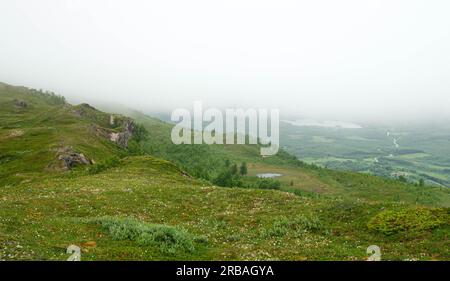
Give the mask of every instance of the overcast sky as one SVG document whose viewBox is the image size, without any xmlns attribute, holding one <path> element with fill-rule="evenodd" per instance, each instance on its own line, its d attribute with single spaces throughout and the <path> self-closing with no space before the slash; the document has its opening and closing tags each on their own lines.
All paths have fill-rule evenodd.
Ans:
<svg viewBox="0 0 450 281">
<path fill-rule="evenodd" d="M 450 116 L 450 0 L 388 0 L 384 1 L 370 0 L 313 0 L 304 1 L 222 0 L 107 1 L 93 0 L 0 0 L 0 81 L 12 84 L 52 90 L 74 101 L 104 100 L 110 102 L 119 102 L 148 112 L 158 109 L 171 110 L 176 107 L 192 105 L 194 100 L 203 100 L 206 106 L 263 107 L 279 108 L 282 114 L 290 113 L 312 117 L 353 121 L 382 118 L 413 119 Z"/>
</svg>

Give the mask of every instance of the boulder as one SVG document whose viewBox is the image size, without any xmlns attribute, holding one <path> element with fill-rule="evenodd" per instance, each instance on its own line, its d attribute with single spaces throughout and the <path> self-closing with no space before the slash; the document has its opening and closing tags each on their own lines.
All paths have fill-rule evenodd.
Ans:
<svg viewBox="0 0 450 281">
<path fill-rule="evenodd" d="M 19 108 L 27 108 L 28 104 L 25 101 L 21 100 L 14 100 L 14 105 Z"/>
<path fill-rule="evenodd" d="M 78 153 L 74 151 L 70 148 L 64 148 L 59 151 L 58 159 L 63 162 L 62 163 L 63 169 L 68 170 L 72 168 L 77 165 L 88 165 L 92 164 L 92 161 L 86 157 L 81 153 Z"/>
</svg>

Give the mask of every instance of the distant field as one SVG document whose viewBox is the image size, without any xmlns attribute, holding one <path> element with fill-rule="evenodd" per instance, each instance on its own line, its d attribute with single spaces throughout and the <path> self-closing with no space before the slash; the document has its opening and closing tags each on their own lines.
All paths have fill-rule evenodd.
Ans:
<svg viewBox="0 0 450 281">
<path fill-rule="evenodd" d="M 286 123 L 282 123 L 281 130 L 281 139 L 282 147 L 306 162 L 333 169 L 354 171 L 372 174 L 385 177 L 393 178 L 403 175 L 412 183 L 418 183 L 422 178 L 427 184 L 450 187 L 450 126 L 442 125 L 409 127 L 403 126 L 398 127 L 364 126 L 360 128 L 341 128 L 296 126 Z"/>
</svg>

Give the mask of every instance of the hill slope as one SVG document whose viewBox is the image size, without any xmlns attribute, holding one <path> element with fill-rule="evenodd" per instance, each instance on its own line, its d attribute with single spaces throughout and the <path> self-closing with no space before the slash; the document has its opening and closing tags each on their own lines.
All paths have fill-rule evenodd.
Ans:
<svg viewBox="0 0 450 281">
<path fill-rule="evenodd" d="M 116 107 L 115 110 L 132 118 L 143 125 L 151 135 L 142 145 L 145 152 L 172 161 L 191 174 L 201 176 L 207 171 L 209 179 L 213 179 L 215 175 L 225 168 L 224 162 L 228 159 L 232 163 L 247 162 L 250 176 L 255 176 L 259 173 L 278 173 L 283 175 L 279 178 L 282 184 L 282 190 L 300 193 L 307 192 L 322 194 L 339 195 L 353 200 L 386 201 L 416 203 L 434 206 L 441 206 L 450 207 L 450 194 L 448 189 L 439 187 L 420 187 L 395 180 L 372 176 L 372 175 L 324 169 L 313 165 L 308 165 L 298 160 L 293 156 L 282 150 L 276 155 L 268 158 L 260 158 L 259 147 L 254 145 L 173 145 L 170 139 L 170 133 L 173 125 L 166 123 L 136 111 Z"/>
<path fill-rule="evenodd" d="M 64 170 L 58 158 L 70 153 L 78 153 L 88 156 L 89 160 L 100 163 L 110 158 L 124 153 L 115 143 L 110 141 L 109 134 L 122 132 L 125 123 L 130 119 L 122 116 L 115 116 L 115 123 L 110 125 L 110 115 L 99 111 L 86 104 L 75 106 L 66 103 L 63 97 L 56 96 L 52 93 L 47 93 L 22 87 L 14 87 L 4 84 L 0 84 L 0 178 L 3 183 L 17 183 L 45 176 L 53 176 L 56 172 Z"/>
<path fill-rule="evenodd" d="M 128 114 L 147 129 L 148 137 L 139 139 L 130 139 L 127 148 L 113 142 L 110 135 L 124 132 L 131 119 L 115 114 L 115 122 L 110 123 L 110 116 L 87 105 L 71 106 L 60 97 L 24 88 L 0 84 L 0 260 L 67 260 L 66 247 L 72 243 L 82 247 L 82 260 L 170 260 L 175 259 L 218 260 L 362 260 L 367 257 L 366 248 L 374 243 L 382 248 L 383 259 L 450 259 L 447 247 L 448 235 L 450 231 L 448 209 L 440 208 L 450 205 L 448 189 L 415 186 L 365 175 L 332 171 L 302 164 L 283 151 L 276 157 L 261 159 L 256 146 L 175 146 L 170 143 L 170 125 L 138 113 Z M 194 175 L 198 170 L 208 171 L 208 177 L 215 177 L 225 166 L 225 158 L 232 163 L 248 162 L 249 173 L 242 181 L 253 182 L 257 172 L 280 172 L 281 190 L 218 187 L 203 179 L 189 176 L 183 169 Z M 61 147 L 70 148 L 72 153 L 82 154 L 92 162 L 61 169 Z"/>
</svg>

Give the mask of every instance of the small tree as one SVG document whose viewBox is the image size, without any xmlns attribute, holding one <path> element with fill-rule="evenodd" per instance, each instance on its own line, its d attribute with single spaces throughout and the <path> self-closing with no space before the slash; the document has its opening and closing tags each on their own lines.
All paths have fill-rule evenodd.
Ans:
<svg viewBox="0 0 450 281">
<path fill-rule="evenodd" d="M 424 179 L 421 178 L 419 181 L 419 186 L 421 187 L 425 186 L 425 182 Z"/>
<path fill-rule="evenodd" d="M 227 171 L 220 173 L 214 180 L 213 178 L 213 183 L 219 186 L 226 187 L 231 187 L 232 185 L 232 176 L 230 172 L 228 171 Z"/>
<path fill-rule="evenodd" d="M 257 183 L 257 187 L 261 189 L 280 189 L 281 185 L 281 184 L 279 181 L 268 178 L 266 179 L 260 179 Z"/>
<path fill-rule="evenodd" d="M 236 164 L 234 164 L 232 165 L 230 170 L 232 175 L 236 175 L 238 173 L 238 169 Z"/>
<path fill-rule="evenodd" d="M 240 173 L 242 176 L 247 175 L 248 171 L 246 162 L 242 162 L 241 166 L 240 167 Z"/>
<path fill-rule="evenodd" d="M 140 142 L 146 140 L 147 140 L 148 136 L 148 132 L 142 124 L 134 124 L 134 128 L 132 137 L 137 141 Z"/>
</svg>

